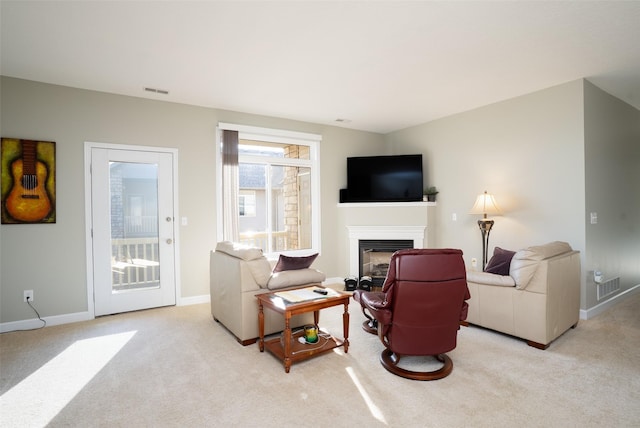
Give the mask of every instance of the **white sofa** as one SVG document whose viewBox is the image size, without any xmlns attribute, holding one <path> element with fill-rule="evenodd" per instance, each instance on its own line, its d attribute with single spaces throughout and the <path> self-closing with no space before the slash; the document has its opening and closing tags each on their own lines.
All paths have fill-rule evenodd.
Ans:
<svg viewBox="0 0 640 428">
<path fill-rule="evenodd" d="M 249 247 L 225 241 L 217 244 L 216 249 L 210 253 L 210 279 L 211 311 L 213 318 L 225 327 L 244 345 L 255 343 L 258 336 L 258 306 L 255 295 L 275 290 L 322 283 L 326 277 L 324 273 L 310 268 L 291 270 L 274 273 L 273 267 L 263 254 L 261 249 Z M 265 310 L 265 336 L 284 330 L 284 317 L 270 310 Z M 313 324 L 313 312 L 292 317 L 291 323 L 292 328 Z"/>
<path fill-rule="evenodd" d="M 512 259 L 507 276 L 484 272 L 474 271 L 467 271 L 467 281 L 471 296 L 468 313 L 467 322 L 525 339 L 529 345 L 545 350 L 551 342 L 570 328 L 576 326 L 579 319 L 581 270 L 579 252 L 572 250 L 568 243 L 556 241 L 540 246 L 533 246 L 516 252 Z"/>
</svg>

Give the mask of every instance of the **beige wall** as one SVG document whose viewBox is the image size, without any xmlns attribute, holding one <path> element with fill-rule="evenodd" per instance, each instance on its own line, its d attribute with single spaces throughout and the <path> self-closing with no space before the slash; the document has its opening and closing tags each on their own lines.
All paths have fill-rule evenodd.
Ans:
<svg viewBox="0 0 640 428">
<path fill-rule="evenodd" d="M 596 212 L 598 220 L 597 224 L 591 224 L 588 216 L 586 224 L 586 246 L 587 250 L 585 267 L 587 275 L 585 299 L 587 307 L 591 307 L 598 303 L 592 271 L 599 268 L 606 278 L 620 277 L 620 283 L 622 292 L 640 283 L 640 111 L 603 91 L 589 82 L 585 82 L 585 117 L 586 213 Z"/>
<path fill-rule="evenodd" d="M 189 217 L 189 226 L 180 226 L 180 238 L 182 298 L 207 295 L 209 278 L 208 254 L 216 241 L 215 170 L 215 128 L 218 121 L 320 134 L 321 182 L 322 252 L 315 265 L 329 276 L 345 276 L 350 268 L 346 225 L 356 217 L 364 218 L 361 224 L 379 224 L 387 217 L 400 219 L 405 225 L 421 222 L 424 209 L 412 209 L 400 214 L 385 209 L 359 208 L 355 211 L 338 208 L 339 189 L 346 186 L 346 157 L 395 153 L 423 153 L 425 165 L 425 184 L 439 187 L 437 206 L 428 209 L 429 245 L 462 248 L 467 262 L 473 257 L 481 259 L 481 240 L 475 217 L 467 214 L 477 194 L 487 190 L 495 195 L 505 214 L 497 218 L 489 245 L 511 249 L 563 239 L 582 253 L 584 277 L 596 262 L 606 272 L 618 270 L 632 284 L 638 284 L 638 190 L 640 186 L 638 160 L 639 111 L 580 80 L 382 136 L 342 128 L 81 90 L 4 77 L 0 81 L 2 136 L 57 141 L 57 223 L 53 225 L 1 225 L 0 230 L 0 323 L 31 319 L 34 313 L 22 302 L 22 289 L 34 289 L 38 310 L 45 317 L 87 312 L 84 209 L 84 141 L 168 147 L 179 149 L 179 215 Z M 591 307 L 593 290 L 583 277 L 582 309 Z M 598 211 L 601 229 L 587 226 L 588 211 Z M 611 189 L 628 190 L 616 193 L 615 202 L 621 209 L 612 208 Z M 609 157 L 611 141 L 615 141 L 614 157 Z M 615 252 L 606 251 L 622 242 Z"/>
<path fill-rule="evenodd" d="M 607 277 L 621 276 L 622 292 L 640 284 L 640 200 L 637 196 L 640 192 L 640 111 L 601 90 L 584 79 L 572 82 L 390 134 L 386 138 L 392 152 L 397 153 L 422 152 L 425 157 L 425 185 L 437 185 L 440 191 L 434 221 L 436 228 L 436 245 L 462 248 L 468 265 L 471 258 L 481 258 L 481 238 L 476 222 L 479 217 L 467 215 L 476 195 L 486 190 L 494 194 L 504 214 L 494 218 L 496 222 L 490 238 L 490 252 L 495 245 L 511 250 L 555 240 L 565 240 L 581 253 L 583 276 L 582 280 L 581 309 L 588 310 L 598 305 L 592 271 L 599 267 Z M 598 225 L 590 225 L 589 212 L 598 212 Z M 455 212 L 457 221 L 451 219 Z"/>
<path fill-rule="evenodd" d="M 346 185 L 346 155 L 380 151 L 384 146 L 383 137 L 377 134 L 347 130 L 339 128 L 145 99 L 121 96 L 1 77 L 1 117 L 0 130 L 3 137 L 9 137 L 55 141 L 57 153 L 57 223 L 52 225 L 1 225 L 0 233 L 0 323 L 34 318 L 34 314 L 22 300 L 23 289 L 33 289 L 36 306 L 43 318 L 87 312 L 87 294 L 85 256 L 84 145 L 86 141 L 108 143 L 170 147 L 179 149 L 179 215 L 188 217 L 188 226 L 179 226 L 180 241 L 182 298 L 209 295 L 209 252 L 217 242 L 215 195 L 215 139 L 217 122 L 225 122 L 322 134 L 321 151 L 322 253 L 315 265 L 331 276 L 342 276 L 340 253 L 333 250 L 341 244 L 335 232 L 335 210 L 339 189 Z"/>
<path fill-rule="evenodd" d="M 481 240 L 477 222 L 479 217 L 468 214 L 477 195 L 486 190 L 494 195 L 504 214 L 494 218 L 496 222 L 490 238 L 491 251 L 496 246 L 513 249 L 554 240 L 565 240 L 578 250 L 584 250 L 584 173 L 582 95 L 580 80 L 390 134 L 386 137 L 396 153 L 422 152 L 425 157 L 425 182 L 437 186 L 440 192 L 437 196 L 437 245 L 463 248 L 467 262 L 473 257 L 481 259 Z M 455 212 L 457 221 L 451 219 Z"/>
<path fill-rule="evenodd" d="M 495 246 L 515 250 L 528 246 L 556 240 L 568 241 L 573 248 L 584 253 L 585 247 L 584 229 L 585 225 L 584 153 L 582 80 L 580 80 L 389 134 L 387 140 L 395 153 L 423 153 L 425 158 L 425 184 L 439 187 L 435 219 L 437 246 L 461 248 L 468 267 L 472 258 L 482 259 L 482 242 L 477 223 L 479 216 L 468 215 L 477 195 L 486 190 L 494 195 L 504 214 L 495 218 L 495 224 L 490 236 L 490 256 Z M 458 221 L 451 220 L 454 213 Z"/>
</svg>

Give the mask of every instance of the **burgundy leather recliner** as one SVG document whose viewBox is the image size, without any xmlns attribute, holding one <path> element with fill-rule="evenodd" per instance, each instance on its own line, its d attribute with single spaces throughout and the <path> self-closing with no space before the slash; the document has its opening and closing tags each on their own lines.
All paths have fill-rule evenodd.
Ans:
<svg viewBox="0 0 640 428">
<path fill-rule="evenodd" d="M 409 249 L 395 252 L 392 256 L 386 278 L 381 292 L 356 290 L 353 298 L 361 304 L 365 315 L 369 312 L 374 322 L 365 321 L 363 328 L 369 332 L 375 326 L 377 333 L 385 348 L 380 357 L 382 365 L 389 371 L 400 376 L 417 380 L 431 380 L 443 378 L 451 373 L 453 366 L 451 359 L 445 354 L 456 347 L 460 322 L 466 319 L 470 295 L 467 287 L 466 272 L 461 249 Z M 444 364 L 440 369 L 428 372 L 415 372 L 397 366 L 401 356 L 432 356 Z"/>
</svg>

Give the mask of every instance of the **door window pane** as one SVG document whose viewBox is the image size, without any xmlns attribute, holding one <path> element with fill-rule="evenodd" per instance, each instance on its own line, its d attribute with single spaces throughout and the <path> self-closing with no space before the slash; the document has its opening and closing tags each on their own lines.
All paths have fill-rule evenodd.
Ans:
<svg viewBox="0 0 640 428">
<path fill-rule="evenodd" d="M 158 168 L 156 164 L 145 164 L 121 162 L 110 162 L 110 188 L 112 271 L 112 293 L 116 293 L 147 288 L 159 288 L 159 260 L 158 251 L 159 247 L 158 228 Z"/>
</svg>

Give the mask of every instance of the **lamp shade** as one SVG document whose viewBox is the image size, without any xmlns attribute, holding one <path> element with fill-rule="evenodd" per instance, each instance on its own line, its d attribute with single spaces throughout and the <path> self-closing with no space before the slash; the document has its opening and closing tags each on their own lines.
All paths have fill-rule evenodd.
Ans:
<svg viewBox="0 0 640 428">
<path fill-rule="evenodd" d="M 493 195 L 489 194 L 485 190 L 485 192 L 477 197 L 476 201 L 469 214 L 476 214 L 483 215 L 485 219 L 488 214 L 495 215 L 499 215 L 501 212 L 497 204 Z"/>
</svg>

